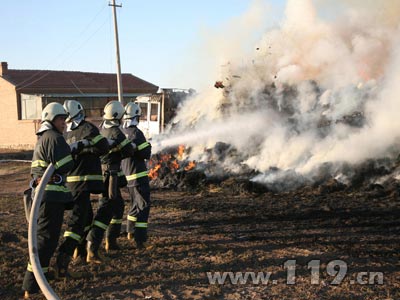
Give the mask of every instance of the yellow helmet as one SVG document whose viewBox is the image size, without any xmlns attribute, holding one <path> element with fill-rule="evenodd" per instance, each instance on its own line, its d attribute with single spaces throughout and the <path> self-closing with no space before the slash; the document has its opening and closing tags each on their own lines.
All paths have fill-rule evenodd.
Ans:
<svg viewBox="0 0 400 300">
<path fill-rule="evenodd" d="M 125 111 L 123 106 L 119 101 L 115 101 L 115 100 L 108 103 L 107 104 L 104 108 L 104 112 L 103 119 L 106 120 L 120 120 L 123 116 Z"/>
<path fill-rule="evenodd" d="M 56 102 L 51 102 L 53 103 L 50 103 L 43 109 L 41 118 L 42 122 L 44 121 L 48 121 L 52 122 L 55 118 L 57 116 L 63 116 L 67 117 L 67 113 L 61 104 Z"/>
<path fill-rule="evenodd" d="M 124 119 L 131 119 L 133 118 L 141 115 L 141 110 L 140 106 L 136 103 L 132 102 L 130 102 L 125 106 L 125 110 Z"/>
</svg>

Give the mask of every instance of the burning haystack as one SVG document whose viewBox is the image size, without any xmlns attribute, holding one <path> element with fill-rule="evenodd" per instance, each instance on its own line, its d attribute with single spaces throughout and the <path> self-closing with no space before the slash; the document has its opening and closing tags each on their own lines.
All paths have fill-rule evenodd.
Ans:
<svg viewBox="0 0 400 300">
<path fill-rule="evenodd" d="M 400 149 L 400 102 L 398 96 L 400 92 L 400 2 L 395 0 L 381 1 L 325 1 L 322 7 L 311 0 L 288 0 L 285 17 L 281 26 L 267 31 L 253 47 L 253 51 L 245 52 L 241 46 L 242 40 L 235 44 L 235 39 L 229 39 L 229 34 L 221 38 L 221 59 L 225 61 L 215 84 L 211 82 L 209 89 L 184 102 L 181 106 L 175 119 L 173 129 L 153 142 L 156 152 L 183 145 L 191 151 L 186 153 L 186 162 L 195 161 L 197 166 L 193 170 L 204 174 L 205 181 L 212 178 L 247 177 L 248 181 L 262 184 L 271 190 L 284 190 L 335 182 L 336 187 L 382 184 L 386 182 L 397 183 L 399 165 L 396 160 Z M 262 19 L 258 14 L 265 10 L 257 9 L 258 0 L 242 20 Z M 215 155 L 221 145 L 225 145 L 221 156 Z M 230 53 L 224 45 L 224 40 L 232 45 Z M 187 167 L 185 162 L 178 170 Z"/>
</svg>

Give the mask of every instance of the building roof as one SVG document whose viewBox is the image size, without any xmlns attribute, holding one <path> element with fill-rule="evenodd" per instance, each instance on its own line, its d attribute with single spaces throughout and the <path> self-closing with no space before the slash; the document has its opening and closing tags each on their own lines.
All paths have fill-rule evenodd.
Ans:
<svg viewBox="0 0 400 300">
<path fill-rule="evenodd" d="M 66 92 L 93 93 L 117 93 L 117 79 L 116 74 L 106 73 L 98 73 L 71 71 L 34 70 L 22 70 L 8 69 L 6 73 L 2 77 L 11 83 L 16 86 L 17 91 L 27 93 L 31 92 L 40 93 L 57 92 L 62 93 Z M 156 93 L 159 87 L 131 74 L 122 74 L 122 83 L 124 93 Z"/>
</svg>

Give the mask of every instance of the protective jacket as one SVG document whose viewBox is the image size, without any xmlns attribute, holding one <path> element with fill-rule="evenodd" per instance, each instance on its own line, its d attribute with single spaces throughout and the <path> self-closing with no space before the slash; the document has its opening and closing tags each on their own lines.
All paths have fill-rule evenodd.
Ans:
<svg viewBox="0 0 400 300">
<path fill-rule="evenodd" d="M 34 185 L 39 182 L 49 164 L 51 163 L 55 166 L 55 171 L 50 181 L 46 186 L 42 201 L 57 202 L 61 202 L 66 203 L 71 201 L 72 197 L 69 189 L 65 185 L 65 174 L 73 168 L 74 164 L 73 158 L 72 158 L 69 145 L 66 142 L 63 136 L 54 127 L 38 134 L 39 138 L 36 144 L 31 165 L 31 175 L 35 181 Z"/>
<path fill-rule="evenodd" d="M 90 142 L 90 146 L 86 147 L 75 156 L 75 165 L 73 170 L 67 175 L 67 185 L 71 190 L 78 191 L 87 191 L 94 194 L 102 193 L 104 190 L 103 178 L 99 156 L 107 154 L 109 150 L 108 140 L 100 134 L 98 128 L 86 121 L 82 121 L 78 127 L 67 133 L 66 139 L 69 144 L 83 140 L 87 140 Z"/>
<path fill-rule="evenodd" d="M 126 176 L 128 183 L 128 187 L 136 186 L 144 184 L 149 184 L 148 172 L 145 160 L 150 159 L 151 153 L 151 144 L 147 142 L 145 137 L 143 133 L 140 129 L 135 126 L 130 127 L 125 129 L 126 134 L 128 139 L 137 145 L 137 149 L 134 154 L 127 158 L 123 160 L 122 165 L 123 170 Z"/>
<path fill-rule="evenodd" d="M 101 132 L 104 137 L 112 141 L 109 152 L 105 155 L 101 157 L 101 161 L 106 172 L 114 173 L 118 173 L 118 187 L 122 187 L 126 186 L 127 182 L 125 176 L 121 170 L 121 161 L 125 158 L 134 155 L 135 151 L 129 139 L 127 139 L 119 127 L 115 126 L 110 128 L 103 128 L 102 132 Z"/>
</svg>

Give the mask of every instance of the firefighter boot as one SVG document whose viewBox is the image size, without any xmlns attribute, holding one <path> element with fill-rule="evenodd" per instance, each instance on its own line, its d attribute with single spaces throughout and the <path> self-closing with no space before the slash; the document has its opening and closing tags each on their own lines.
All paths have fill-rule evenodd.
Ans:
<svg viewBox="0 0 400 300">
<path fill-rule="evenodd" d="M 80 272 L 73 272 L 67 269 L 71 260 L 71 257 L 65 253 L 60 252 L 57 257 L 56 261 L 55 272 L 55 277 L 59 279 L 62 278 L 68 278 L 77 279 L 81 278 L 85 275 L 84 274 Z"/>
<path fill-rule="evenodd" d="M 86 259 L 87 254 L 86 247 L 86 242 L 78 245 L 75 249 L 73 255 L 73 260 L 76 260 L 81 259 L 83 261 L 87 260 Z"/>
<path fill-rule="evenodd" d="M 136 247 L 137 249 L 142 251 L 148 249 L 148 247 L 146 243 L 147 239 L 147 232 L 146 228 L 138 228 L 135 230 L 134 237 L 136 243 Z"/>
<path fill-rule="evenodd" d="M 105 247 L 105 249 L 107 253 L 112 250 L 121 250 L 118 244 L 117 243 L 116 238 L 106 238 Z"/>
<path fill-rule="evenodd" d="M 101 264 L 103 263 L 103 259 L 99 256 L 98 249 L 99 251 L 99 245 L 94 243 L 90 241 L 88 241 L 86 250 L 87 250 L 86 262 L 89 263 L 97 264 Z"/>
<path fill-rule="evenodd" d="M 141 241 L 136 241 L 136 248 L 139 250 L 145 250 L 147 248 L 145 243 Z"/>
</svg>

